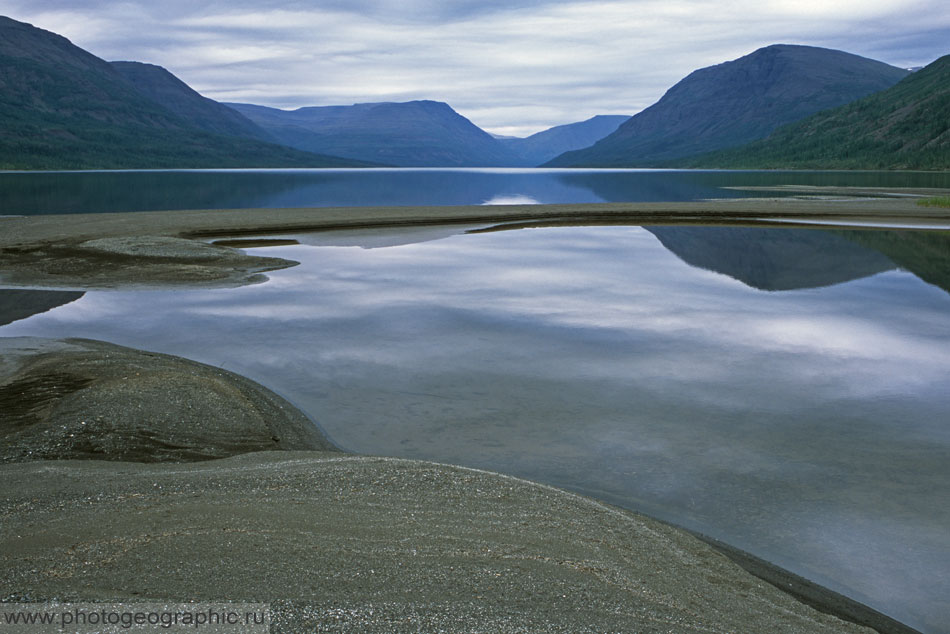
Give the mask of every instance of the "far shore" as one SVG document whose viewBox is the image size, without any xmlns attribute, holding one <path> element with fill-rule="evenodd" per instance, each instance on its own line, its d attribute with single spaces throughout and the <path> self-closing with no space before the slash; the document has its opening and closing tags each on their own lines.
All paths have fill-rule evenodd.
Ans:
<svg viewBox="0 0 950 634">
<path fill-rule="evenodd" d="M 180 429 L 167 441 L 138 419 L 135 450 L 108 463 L 45 437 L 7 450 L 3 473 L 0 605 L 56 599 L 77 601 L 222 600 L 270 602 L 280 620 L 274 631 L 308 632 L 317 627 L 349 627 L 364 631 L 564 631 L 749 631 L 906 633 L 914 631 L 860 604 L 728 546 L 591 499 L 498 474 L 424 462 L 343 454 L 299 426 L 310 422 L 288 404 L 248 380 L 186 361 L 95 342 L 74 340 L 63 342 L 23 342 L 17 357 L 0 354 L 0 396 L 13 380 L 29 386 L 60 379 L 58 355 L 82 353 L 90 374 L 36 405 L 17 405 L 24 420 L 55 409 L 56 400 L 102 381 L 127 380 L 126 366 L 142 370 L 138 382 L 98 386 L 100 419 L 111 418 L 130 398 L 147 398 L 138 411 L 160 411 L 165 394 L 145 370 L 180 382 L 200 400 L 203 394 L 255 393 L 253 413 L 284 408 L 279 426 L 248 417 L 246 445 L 232 451 L 202 445 L 226 442 L 228 420 L 215 421 L 215 412 L 236 408 L 205 403 L 203 436 L 184 440 Z M 789 226 L 828 223 L 950 227 L 950 210 L 922 207 L 903 191 L 846 192 L 808 188 L 801 197 L 732 199 L 681 203 L 198 210 L 0 217 L 0 286 L 78 289 L 186 286 L 234 286 L 262 281 L 267 271 L 296 265 L 292 260 L 246 255 L 239 248 L 268 244 L 242 238 L 277 238 L 320 231 L 449 225 L 484 230 L 598 224 L 715 224 Z M 67 413 L 83 428 L 86 422 L 74 398 Z M 150 456 L 159 443 L 164 457 Z"/>
</svg>

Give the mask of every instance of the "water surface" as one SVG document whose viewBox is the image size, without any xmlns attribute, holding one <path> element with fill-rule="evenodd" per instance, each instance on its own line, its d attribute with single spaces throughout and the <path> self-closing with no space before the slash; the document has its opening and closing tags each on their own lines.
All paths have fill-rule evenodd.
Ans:
<svg viewBox="0 0 950 634">
<path fill-rule="evenodd" d="M 718 227 L 566 227 L 459 235 L 460 228 L 312 234 L 297 237 L 310 243 L 251 251 L 301 261 L 300 267 L 274 272 L 265 284 L 235 289 L 182 291 L 96 292 L 53 300 L 64 305 L 0 327 L 0 336 L 88 337 L 192 358 L 249 376 L 283 395 L 305 410 L 337 444 L 352 451 L 435 460 L 497 470 L 581 491 L 712 535 L 846 594 L 926 632 L 946 631 L 950 585 L 950 425 L 950 288 L 947 234 L 932 232 L 844 231 Z"/>
<path fill-rule="evenodd" d="M 386 169 L 169 170 L 0 173 L 0 215 L 19 215 L 186 209 L 375 206 L 686 201 L 710 198 L 761 196 L 762 192 L 744 192 L 723 187 L 797 185 L 880 187 L 950 187 L 950 173 L 919 172 L 763 171 L 711 171 L 705 170 L 484 168 Z"/>
</svg>

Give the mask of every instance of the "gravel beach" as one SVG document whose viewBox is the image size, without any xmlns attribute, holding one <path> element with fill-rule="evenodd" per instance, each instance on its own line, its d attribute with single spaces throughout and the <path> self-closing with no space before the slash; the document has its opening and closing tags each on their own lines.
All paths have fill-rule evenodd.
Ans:
<svg viewBox="0 0 950 634">
<path fill-rule="evenodd" d="M 0 555 L 0 583 L 5 601 L 132 601 L 231 601 L 272 603 L 282 632 L 852 632 L 871 631 L 816 611 L 742 570 L 719 552 L 686 533 L 653 520 L 556 489 L 492 473 L 415 461 L 310 452 L 265 452 L 197 463 L 153 465 L 91 461 L 44 461 L 0 466 L 5 488 L 0 506 L 3 522 Z"/>
</svg>

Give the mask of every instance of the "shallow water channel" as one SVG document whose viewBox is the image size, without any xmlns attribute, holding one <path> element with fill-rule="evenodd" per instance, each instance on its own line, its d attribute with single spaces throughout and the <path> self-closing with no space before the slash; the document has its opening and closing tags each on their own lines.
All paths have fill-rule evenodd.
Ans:
<svg viewBox="0 0 950 634">
<path fill-rule="evenodd" d="M 272 273 L 264 284 L 224 290 L 105 292 L 34 296 L 38 312 L 0 327 L 0 336 L 87 337 L 192 358 L 246 375 L 277 391 L 307 412 L 336 444 L 351 451 L 435 460 L 501 471 L 576 490 L 709 534 L 870 605 L 914 627 L 938 633 L 950 622 L 950 388 L 950 238 L 943 232 L 735 227 L 608 227 L 537 228 L 467 233 L 460 227 L 296 235 L 297 245 L 249 249 L 251 253 L 296 259 L 300 266 Z"/>
</svg>

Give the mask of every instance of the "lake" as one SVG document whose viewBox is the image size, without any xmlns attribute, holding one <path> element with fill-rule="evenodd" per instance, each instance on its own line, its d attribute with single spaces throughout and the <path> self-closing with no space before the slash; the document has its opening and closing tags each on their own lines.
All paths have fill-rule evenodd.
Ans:
<svg viewBox="0 0 950 634">
<path fill-rule="evenodd" d="M 271 273 L 263 285 L 217 290 L 59 292 L 0 289 L 0 336 L 85 337 L 182 356 L 246 375 L 300 406 L 342 448 L 363 453 L 427 459 L 495 470 L 571 489 L 708 534 L 861 601 L 925 632 L 948 632 L 950 583 L 950 252 L 949 232 L 747 227 L 557 227 L 504 230 L 454 226 L 291 235 L 299 244 L 247 251 L 297 260 L 300 266 Z M 4 189 L 5 213 L 318 204 L 466 204 L 507 197 L 545 202 L 579 202 L 563 192 L 600 201 L 635 194 L 683 200 L 737 194 L 722 185 L 814 184 L 880 186 L 871 173 L 555 172 L 428 170 L 329 173 L 253 172 L 244 191 L 234 191 L 246 174 L 175 173 L 0 175 L 0 186 L 22 177 L 35 183 Z M 892 179 L 944 187 L 947 174 L 893 175 Z M 444 179 L 445 189 L 410 192 L 432 179 Z M 273 191 L 249 193 L 274 176 Z M 348 191 L 345 179 L 363 183 L 365 191 Z M 192 180 L 192 185 L 165 192 L 166 184 Z M 384 183 L 399 183 L 388 200 Z M 451 187 L 469 177 L 465 192 Z"/>
<path fill-rule="evenodd" d="M 0 215 L 189 209 L 419 205 L 465 205 L 519 203 L 561 203 L 683 201 L 712 198 L 757 196 L 761 193 L 722 189 L 728 187 L 784 185 L 922 187 L 950 187 L 950 172 L 824 172 L 657 170 L 613 170 L 478 168 L 433 169 L 216 170 L 0 173 Z"/>
</svg>

